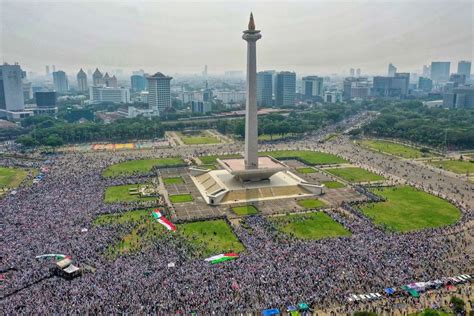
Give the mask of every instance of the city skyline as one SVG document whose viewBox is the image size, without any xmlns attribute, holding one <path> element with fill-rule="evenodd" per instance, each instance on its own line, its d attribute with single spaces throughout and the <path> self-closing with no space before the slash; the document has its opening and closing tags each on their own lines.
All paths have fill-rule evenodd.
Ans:
<svg viewBox="0 0 474 316">
<path fill-rule="evenodd" d="M 45 65 L 56 65 L 57 69 L 69 72 L 98 67 L 109 69 L 121 68 L 126 72 L 142 68 L 153 72 L 155 68 L 167 73 L 201 73 L 204 65 L 208 65 L 210 74 L 222 73 L 227 70 L 245 70 L 244 50 L 236 42 L 236 29 L 242 28 L 249 11 L 253 11 L 259 22 L 259 26 L 268 30 L 267 39 L 259 51 L 259 71 L 270 69 L 289 70 L 302 74 L 347 74 L 350 68 L 360 68 L 363 74 L 384 74 L 389 63 L 393 63 L 400 71 L 421 73 L 421 67 L 433 61 L 448 61 L 455 65 L 460 60 L 472 60 L 472 16 L 473 4 L 466 1 L 419 2 L 405 1 L 399 3 L 361 2 L 346 3 L 341 7 L 343 1 L 310 3 L 303 2 L 271 4 L 272 8 L 267 10 L 269 2 L 245 3 L 197 2 L 158 3 L 122 1 L 118 3 L 103 1 L 82 3 L 74 1 L 63 3 L 44 1 L 2 1 L 2 61 L 11 63 L 18 62 L 26 69 L 44 74 Z M 40 34 L 49 34 L 55 41 L 48 41 Z M 38 23 L 26 23 L 28 19 L 36 19 Z M 187 46 L 193 40 L 193 47 Z M 444 24 L 437 23 L 442 18 Z"/>
</svg>

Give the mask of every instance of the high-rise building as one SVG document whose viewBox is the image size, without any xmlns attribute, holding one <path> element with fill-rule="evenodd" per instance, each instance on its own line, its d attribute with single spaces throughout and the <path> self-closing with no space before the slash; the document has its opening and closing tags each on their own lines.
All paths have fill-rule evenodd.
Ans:
<svg viewBox="0 0 474 316">
<path fill-rule="evenodd" d="M 471 69 L 471 62 L 469 61 L 459 61 L 458 63 L 457 74 L 461 75 L 465 75 L 466 79 L 468 80 L 470 79 Z"/>
<path fill-rule="evenodd" d="M 423 77 L 419 77 L 418 84 L 418 89 L 419 89 L 425 92 L 431 92 L 433 85 L 433 83 L 431 79 Z"/>
<path fill-rule="evenodd" d="M 397 67 L 395 67 L 391 62 L 388 66 L 388 76 L 390 77 L 394 77 L 396 72 L 397 72 Z"/>
<path fill-rule="evenodd" d="M 450 73 L 450 62 L 432 62 L 431 65 L 431 77 L 430 77 L 433 81 L 438 82 L 448 81 Z"/>
<path fill-rule="evenodd" d="M 355 69 L 354 68 L 350 68 L 350 75 L 351 77 L 355 77 Z"/>
<path fill-rule="evenodd" d="M 453 87 L 457 87 L 466 83 L 466 75 L 464 74 L 451 74 L 449 81 L 453 83 Z"/>
<path fill-rule="evenodd" d="M 203 101 L 191 101 L 191 105 L 192 113 L 198 113 L 205 114 L 211 112 L 212 108 L 212 106 L 211 102 Z"/>
<path fill-rule="evenodd" d="M 10 65 L 6 63 L 0 66 L 0 110 L 13 111 L 20 111 L 24 110 L 24 98 L 22 80 L 22 71 L 20 65 L 16 64 L 14 65 Z"/>
<path fill-rule="evenodd" d="M 372 95 L 376 97 L 404 97 L 408 94 L 409 78 L 409 73 L 396 73 L 395 77 L 390 77 L 376 76 L 373 78 L 373 82 Z"/>
<path fill-rule="evenodd" d="M 263 106 L 268 107 L 273 105 L 273 75 L 271 72 L 262 72 L 257 72 L 257 106 Z"/>
<path fill-rule="evenodd" d="M 404 96 L 408 95 L 409 91 L 409 89 L 410 73 L 395 73 L 395 77 L 392 81 L 392 89 L 398 89 L 399 86 L 400 88 L 400 93 L 403 97 Z"/>
<path fill-rule="evenodd" d="M 357 98 L 364 99 L 368 97 L 370 93 L 370 89 L 368 79 L 364 77 L 357 78 L 351 77 L 346 77 L 343 83 L 343 91 L 342 96 L 345 101 L 348 101 Z"/>
<path fill-rule="evenodd" d="M 302 78 L 302 93 L 305 98 L 313 98 L 318 97 L 322 98 L 323 96 L 323 81 L 324 81 L 323 77 L 313 76 L 307 76 Z"/>
<path fill-rule="evenodd" d="M 23 81 L 22 86 L 24 98 L 25 102 L 27 100 L 33 99 L 33 95 L 32 84 L 31 82 L 27 82 Z"/>
<path fill-rule="evenodd" d="M 50 75 L 50 70 L 49 65 L 46 65 L 45 68 L 47 77 L 48 76 Z"/>
<path fill-rule="evenodd" d="M 131 76 L 131 87 L 133 92 L 140 92 L 146 89 L 146 79 L 144 75 L 136 74 L 135 74 Z"/>
<path fill-rule="evenodd" d="M 56 66 L 54 65 L 52 65 L 52 72 L 56 72 Z"/>
<path fill-rule="evenodd" d="M 148 99 L 149 108 L 155 112 L 157 116 L 158 115 L 167 108 L 171 107 L 171 103 L 170 82 L 172 79 L 172 77 L 166 76 L 160 72 L 158 72 L 153 75 L 147 77 L 149 94 Z"/>
<path fill-rule="evenodd" d="M 55 107 L 56 105 L 57 95 L 56 97 L 56 92 L 46 91 L 48 92 L 37 92 L 35 93 L 36 105 L 39 107 Z"/>
<path fill-rule="evenodd" d="M 89 90 L 90 96 L 90 100 L 95 103 L 103 102 L 124 103 L 130 103 L 130 94 L 129 89 L 123 88 L 105 87 L 95 86 L 91 86 Z"/>
<path fill-rule="evenodd" d="M 202 97 L 203 101 L 206 102 L 212 102 L 213 98 L 213 90 L 208 87 L 208 83 L 206 80 L 205 89 L 203 90 Z"/>
<path fill-rule="evenodd" d="M 277 73 L 276 91 L 275 96 L 276 106 L 295 106 L 296 80 L 296 76 L 295 72 L 284 71 Z"/>
<path fill-rule="evenodd" d="M 102 73 L 96 67 L 96 69 L 92 75 L 93 80 L 93 84 L 94 86 L 98 86 L 101 85 L 101 81 L 103 77 Z"/>
<path fill-rule="evenodd" d="M 474 86 L 464 86 L 458 87 L 453 89 L 453 91 L 449 93 L 445 93 L 443 96 L 443 107 L 470 108 L 474 108 Z"/>
<path fill-rule="evenodd" d="M 359 68 L 357 68 L 356 73 L 356 77 L 360 77 L 361 75 L 361 69 Z"/>
<path fill-rule="evenodd" d="M 53 83 L 55 91 L 59 92 L 60 93 L 66 93 L 69 89 L 67 76 L 65 72 L 60 70 L 56 72 L 53 72 Z"/>
<path fill-rule="evenodd" d="M 206 77 L 208 74 L 208 67 L 209 66 L 205 65 L 203 70 L 202 75 Z"/>
<path fill-rule="evenodd" d="M 82 92 L 88 91 L 87 76 L 87 75 L 83 70 L 82 68 L 81 68 L 76 77 L 77 77 L 77 80 L 78 90 Z"/>
</svg>

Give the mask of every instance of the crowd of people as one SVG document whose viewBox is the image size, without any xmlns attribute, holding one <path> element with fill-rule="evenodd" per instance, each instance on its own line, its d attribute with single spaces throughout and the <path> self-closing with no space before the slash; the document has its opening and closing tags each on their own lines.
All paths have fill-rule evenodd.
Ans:
<svg viewBox="0 0 474 316">
<path fill-rule="evenodd" d="M 423 187 L 451 199 L 464 211 L 461 221 L 451 226 L 402 234 L 388 233 L 376 227 L 356 210 L 349 207 L 327 211 L 328 215 L 351 231 L 352 236 L 310 241 L 302 241 L 282 235 L 264 216 L 250 216 L 232 228 L 246 249 L 237 260 L 211 265 L 200 258 L 191 257 L 181 239 L 174 239 L 170 236 L 154 239 L 151 246 L 139 252 L 111 259 L 104 256 L 105 251 L 126 232 L 127 226 L 94 226 L 93 221 L 100 214 L 119 213 L 139 207 L 133 204 L 104 204 L 104 190 L 111 185 L 151 181 L 154 174 L 128 176 L 116 179 L 105 178 L 100 175 L 106 167 L 123 160 L 178 155 L 189 157 L 198 154 L 231 152 L 230 144 L 208 149 L 196 148 L 164 150 L 135 151 L 115 153 L 69 153 L 49 158 L 48 171 L 42 181 L 34 185 L 22 185 L 15 195 L 6 195 L 0 201 L 3 219 L 1 261 L 4 278 L 3 309 L 8 313 L 48 314 L 55 313 L 103 313 L 216 314 L 248 312 L 306 302 L 316 309 L 331 309 L 338 314 L 349 313 L 361 308 L 347 303 L 347 297 L 354 293 L 380 292 L 387 287 L 473 272 L 472 185 L 446 188 L 441 180 Z M 35 256 L 46 253 L 61 253 L 71 256 L 76 264 L 93 266 L 95 270 L 70 281 L 50 276 L 51 261 L 39 261 Z M 399 163 L 395 158 L 380 163 L 362 151 L 356 153 L 361 162 L 374 163 L 378 169 L 392 174 Z M 334 145 L 318 144 L 321 148 L 328 151 L 333 150 L 342 156 L 354 154 L 354 148 L 336 139 Z M 378 311 L 395 309 L 400 300 L 384 300 L 383 304 L 372 307 Z M 16 166 L 26 163 L 14 158 L 0 159 L 0 165 Z M 315 141 L 306 138 L 296 145 L 300 148 L 314 149 Z M 443 179 L 443 174 L 424 170 L 416 176 L 429 177 L 434 173 Z M 43 167 L 43 162 L 29 162 L 28 167 Z M 413 171 L 411 166 L 404 169 L 408 179 Z M 282 149 L 280 145 L 269 144 L 266 149 Z"/>
</svg>

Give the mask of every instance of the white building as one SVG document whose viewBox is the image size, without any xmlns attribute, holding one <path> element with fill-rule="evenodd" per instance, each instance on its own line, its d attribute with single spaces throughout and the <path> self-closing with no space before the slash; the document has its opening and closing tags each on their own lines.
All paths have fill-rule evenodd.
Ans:
<svg viewBox="0 0 474 316">
<path fill-rule="evenodd" d="M 244 91 L 215 91 L 215 93 L 216 99 L 220 100 L 224 103 L 244 103 L 246 100 L 246 92 Z"/>
<path fill-rule="evenodd" d="M 94 103 L 104 102 L 123 103 L 130 103 L 130 93 L 128 89 L 124 88 L 100 87 L 92 86 L 89 90 L 90 96 L 90 100 Z"/>
<path fill-rule="evenodd" d="M 0 65 L 0 116 L 6 117 L 6 112 L 11 111 L 23 111 L 25 106 L 24 103 L 24 99 L 22 79 L 22 72 L 21 68 L 18 64 L 12 65 L 6 64 Z"/>
<path fill-rule="evenodd" d="M 66 93 L 69 89 L 68 81 L 66 73 L 60 70 L 58 71 L 53 72 L 53 82 L 55 91 L 61 93 Z"/>
<path fill-rule="evenodd" d="M 192 101 L 191 104 L 192 113 L 199 113 L 204 114 L 208 113 L 212 111 L 212 106 L 211 102 L 203 101 Z"/>
<path fill-rule="evenodd" d="M 302 93 L 305 97 L 309 98 L 316 97 L 323 97 L 323 81 L 324 81 L 323 77 L 313 76 L 302 77 L 303 84 L 302 87 Z"/>
<path fill-rule="evenodd" d="M 87 79 L 87 75 L 83 70 L 82 68 L 81 68 L 77 75 L 77 80 L 78 90 L 84 92 L 89 90 L 88 88 Z"/>
<path fill-rule="evenodd" d="M 149 90 L 148 99 L 149 109 L 152 110 L 159 115 L 160 112 L 170 107 L 171 107 L 171 103 L 170 82 L 172 79 L 172 77 L 166 76 L 160 72 L 154 73 L 154 75 L 147 77 L 148 83 L 148 92 Z"/>
<path fill-rule="evenodd" d="M 342 94 L 340 91 L 334 90 L 332 91 L 325 91 L 324 96 L 324 102 L 329 103 L 335 103 L 342 102 Z"/>
</svg>

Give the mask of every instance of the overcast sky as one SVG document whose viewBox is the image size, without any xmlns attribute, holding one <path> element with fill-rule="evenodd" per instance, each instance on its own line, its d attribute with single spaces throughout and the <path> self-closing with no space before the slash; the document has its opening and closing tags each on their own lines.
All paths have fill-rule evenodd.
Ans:
<svg viewBox="0 0 474 316">
<path fill-rule="evenodd" d="M 226 70 L 245 70 L 245 43 L 241 38 L 242 30 L 246 28 L 249 12 L 253 11 L 257 28 L 261 30 L 263 37 L 258 43 L 258 69 L 294 70 L 302 74 L 316 74 L 347 73 L 349 68 L 361 68 L 364 74 L 386 73 L 388 62 L 394 63 L 400 71 L 421 72 L 421 66 L 433 60 L 452 61 L 451 71 L 455 71 L 457 62 L 462 59 L 472 60 L 474 48 L 473 20 L 474 16 L 474 1 L 430 1 L 426 0 L 370 1 L 238 1 L 226 0 L 205 1 L 71 0 L 0 0 L 0 23 L 1 31 L 0 52 L 2 60 L 11 63 L 17 61 L 26 69 L 44 73 L 44 65 L 55 64 L 57 69 L 76 72 L 80 68 L 123 69 L 127 71 L 142 68 L 149 72 L 182 73 L 200 72 L 206 63 L 210 73 L 221 73 Z"/>
</svg>

